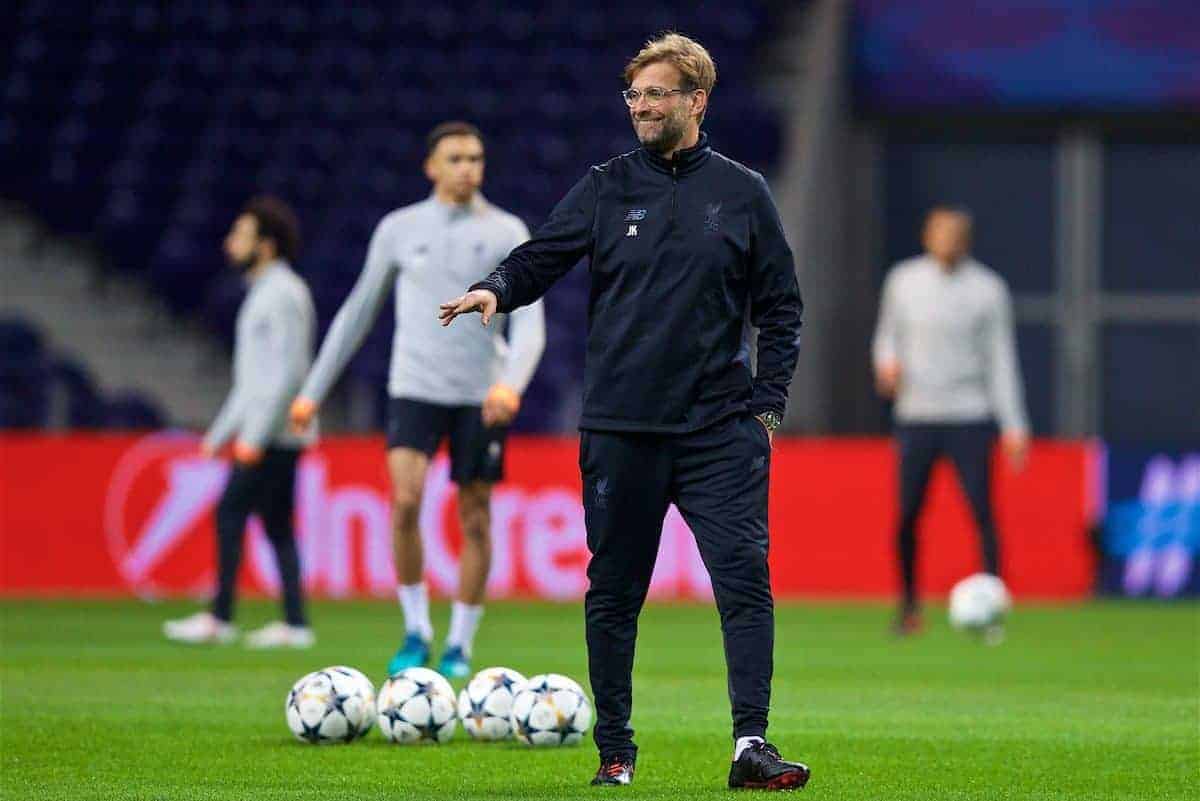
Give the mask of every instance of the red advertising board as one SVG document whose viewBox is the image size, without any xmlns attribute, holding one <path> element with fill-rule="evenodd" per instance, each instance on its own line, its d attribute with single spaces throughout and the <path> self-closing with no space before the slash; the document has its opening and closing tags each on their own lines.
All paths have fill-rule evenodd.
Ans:
<svg viewBox="0 0 1200 801">
<path fill-rule="evenodd" d="M 164 433 L 148 435 L 0 435 L 0 593 L 11 595 L 196 595 L 211 587 L 215 553 L 212 516 L 228 467 L 222 462 L 202 458 L 191 434 Z M 896 592 L 893 534 L 896 501 L 895 455 L 888 440 L 779 440 L 773 454 L 770 519 L 772 580 L 778 597 L 886 597 Z M 298 479 L 296 520 L 307 587 L 326 597 L 389 596 L 394 592 L 389 507 L 382 441 L 372 437 L 329 438 L 303 458 Z M 575 439 L 518 436 L 510 444 L 507 481 L 496 488 L 493 503 L 493 567 L 488 586 L 491 597 L 581 598 L 586 585 L 586 549 Z M 996 495 L 1005 576 L 1018 598 L 1074 598 L 1090 592 L 1094 567 L 1087 531 L 1095 484 L 1090 447 L 1081 443 L 1038 442 L 1026 470 L 1014 474 L 998 460 Z M 978 569 L 978 550 L 968 509 L 949 468 L 938 467 L 921 530 L 920 581 L 928 593 L 943 594 L 955 580 Z M 435 595 L 454 593 L 459 538 L 454 491 L 443 454 L 430 469 L 421 515 L 428 580 Z M 666 599 L 705 599 L 712 591 L 687 527 L 673 507 L 665 522 L 651 597 Z M 242 580 L 247 591 L 274 591 L 278 580 L 270 551 L 256 522 L 251 523 Z"/>
</svg>

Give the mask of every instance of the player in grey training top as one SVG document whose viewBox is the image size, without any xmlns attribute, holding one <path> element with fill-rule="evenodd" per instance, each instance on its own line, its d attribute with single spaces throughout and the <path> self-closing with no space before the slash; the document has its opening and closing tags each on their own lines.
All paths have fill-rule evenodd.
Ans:
<svg viewBox="0 0 1200 801">
<path fill-rule="evenodd" d="M 286 261 L 275 260 L 247 271 L 248 291 L 237 316 L 234 361 L 234 384 L 204 439 L 204 449 L 213 454 L 235 437 L 239 448 L 260 451 L 269 446 L 297 450 L 313 443 L 316 437 L 315 425 L 300 433 L 288 426 L 287 411 L 311 365 L 315 325 L 315 312 L 308 286 Z"/>
<path fill-rule="evenodd" d="M 287 411 L 310 365 L 315 329 L 315 313 L 308 287 L 288 264 L 297 250 L 299 235 L 294 213 L 277 198 L 254 198 L 236 220 L 224 244 L 229 261 L 242 272 L 249 289 L 237 317 L 233 387 L 202 443 L 202 453 L 212 459 L 233 439 L 234 466 L 217 510 L 219 566 L 218 587 L 211 612 L 204 612 L 164 625 L 168 638 L 191 642 L 228 642 L 237 636 L 232 624 L 235 585 L 241 557 L 243 534 L 248 515 L 257 512 L 276 555 L 283 591 L 285 622 L 273 623 L 247 636 L 251 647 L 310 647 L 315 640 L 304 614 L 298 557 L 292 527 L 295 474 L 301 449 L 312 441 L 314 430 L 299 436 L 288 429 Z"/>
<path fill-rule="evenodd" d="M 983 570 L 998 576 L 1000 569 L 998 547 L 990 500 L 990 449 L 998 422 L 1004 447 L 1015 467 L 1023 465 L 1029 445 L 1029 428 L 1024 407 L 1022 384 L 1016 357 L 1010 295 L 999 275 L 969 256 L 972 219 L 965 210 L 937 206 L 927 216 L 923 237 L 926 254 L 897 264 L 886 278 L 872 352 L 878 389 L 883 396 L 895 399 L 894 413 L 900 457 L 901 509 L 897 537 L 904 596 L 894 629 L 900 635 L 918 632 L 921 624 L 915 578 L 916 547 L 915 529 L 933 464 L 942 453 L 951 457 L 971 505 L 981 538 Z"/>
<path fill-rule="evenodd" d="M 435 187 L 430 198 L 387 215 L 374 231 L 363 272 L 336 317 L 290 415 L 298 428 L 306 425 L 369 330 L 385 298 L 394 286 L 396 321 L 389 381 L 388 462 L 393 489 L 394 547 L 399 599 L 405 614 L 406 638 L 388 665 L 389 674 L 428 662 L 432 636 L 418 519 L 428 462 L 444 438 L 450 439 L 451 477 L 459 487 L 458 504 L 464 538 L 458 591 L 439 671 L 451 677 L 467 676 L 474 633 L 480 619 L 490 561 L 490 497 L 492 485 L 502 478 L 504 436 L 541 356 L 545 341 L 544 316 L 540 302 L 510 315 L 508 343 L 494 329 L 468 325 L 449 333 L 440 326 L 435 312 L 441 299 L 488 275 L 510 251 L 529 237 L 520 219 L 488 203 L 479 192 L 483 177 L 484 149 L 480 131 L 465 123 L 444 123 L 430 134 L 424 171 Z"/>
</svg>

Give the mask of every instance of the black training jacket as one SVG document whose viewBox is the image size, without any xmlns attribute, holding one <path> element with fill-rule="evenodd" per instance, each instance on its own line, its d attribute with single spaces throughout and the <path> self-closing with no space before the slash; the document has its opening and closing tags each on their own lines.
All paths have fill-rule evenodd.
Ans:
<svg viewBox="0 0 1200 801">
<path fill-rule="evenodd" d="M 591 278 L 582 429 L 671 433 L 693 432 L 732 414 L 773 410 L 782 415 L 797 359 L 802 306 L 791 253 L 767 185 L 760 174 L 711 150 L 703 133 L 697 145 L 668 160 L 642 148 L 591 168 L 560 202 L 529 241 L 515 249 L 490 276 L 470 289 L 489 289 L 497 295 L 501 313 L 536 301 L 584 256 L 589 256 Z M 750 369 L 749 325 L 758 328 L 757 376 Z"/>
</svg>

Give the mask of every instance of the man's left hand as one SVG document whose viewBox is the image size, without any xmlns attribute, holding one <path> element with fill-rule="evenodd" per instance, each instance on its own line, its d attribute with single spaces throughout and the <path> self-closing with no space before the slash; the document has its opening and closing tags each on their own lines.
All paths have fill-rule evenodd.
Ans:
<svg viewBox="0 0 1200 801">
<path fill-rule="evenodd" d="M 495 384 L 490 389 L 482 407 L 482 418 L 486 427 L 507 426 L 512 422 L 520 408 L 520 395 L 510 387 L 503 384 Z"/>
<path fill-rule="evenodd" d="M 262 458 L 262 449 L 239 440 L 234 444 L 234 459 L 239 465 L 248 466 L 252 466 L 258 463 Z"/>
<path fill-rule="evenodd" d="M 1030 444 L 1029 435 L 1023 431 L 1011 431 L 1001 434 L 1001 444 L 1014 470 L 1021 471 L 1024 467 L 1027 461 Z"/>
</svg>

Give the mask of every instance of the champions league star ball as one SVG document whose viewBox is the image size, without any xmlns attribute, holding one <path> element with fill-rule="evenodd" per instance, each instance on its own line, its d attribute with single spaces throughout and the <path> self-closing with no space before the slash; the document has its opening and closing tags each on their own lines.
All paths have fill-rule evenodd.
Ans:
<svg viewBox="0 0 1200 801">
<path fill-rule="evenodd" d="M 537 746 L 575 745 L 580 742 L 592 722 L 592 706 L 579 684 L 567 677 L 557 674 L 545 674 L 532 677 L 517 689 L 513 702 L 510 722 L 515 738 L 526 745 Z"/>
<path fill-rule="evenodd" d="M 958 582 L 951 590 L 949 601 L 949 616 L 951 625 L 959 630 L 980 631 L 1001 624 L 1011 608 L 1011 598 L 1003 581 L 996 576 L 985 573 L 977 573 Z"/>
<path fill-rule="evenodd" d="M 434 670 L 414 666 L 389 678 L 380 689 L 377 700 L 377 711 L 380 728 L 386 738 L 392 742 L 402 744 L 430 742 L 439 744 L 447 742 L 452 738 L 457 724 L 454 693 L 448 681 Z"/>
<path fill-rule="evenodd" d="M 360 737 L 366 735 L 374 726 L 376 715 L 376 691 L 373 682 L 362 672 L 347 666 L 335 666 L 332 670 L 351 675 L 360 684 L 361 696 L 365 701 L 366 712 L 358 728 Z"/>
<path fill-rule="evenodd" d="M 290 729 L 299 740 L 313 744 L 348 743 L 365 734 L 372 727 L 375 711 L 375 699 L 374 686 L 366 676 L 357 670 L 343 666 L 334 666 L 308 674 L 297 681 L 289 692 L 285 704 L 286 721 Z"/>
<path fill-rule="evenodd" d="M 511 736 L 512 730 L 510 719 L 514 696 L 519 686 L 527 681 L 520 673 L 504 667 L 490 667 L 478 672 L 460 693 L 458 699 L 458 715 L 463 727 L 473 739 L 488 741 L 504 740 Z"/>
</svg>

